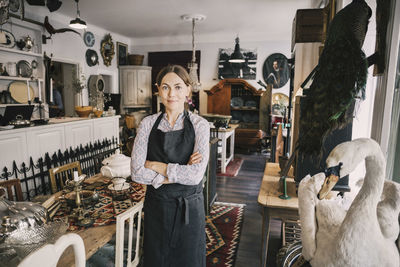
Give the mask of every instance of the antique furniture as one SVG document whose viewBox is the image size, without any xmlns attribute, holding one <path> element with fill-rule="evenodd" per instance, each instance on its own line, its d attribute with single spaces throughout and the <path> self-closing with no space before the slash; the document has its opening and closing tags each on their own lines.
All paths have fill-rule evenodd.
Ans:
<svg viewBox="0 0 400 267">
<path fill-rule="evenodd" d="M 56 193 L 58 191 L 62 190 L 65 184 L 66 184 L 66 180 L 73 180 L 73 171 L 78 171 L 78 175 L 81 175 L 82 173 L 81 167 L 79 161 L 76 161 L 62 166 L 49 169 L 49 173 L 52 192 L 52 193 Z"/>
<path fill-rule="evenodd" d="M 105 66 L 110 66 L 115 53 L 114 42 L 113 44 L 112 38 L 110 34 L 107 34 L 101 42 L 101 53 L 103 60 Z"/>
<path fill-rule="evenodd" d="M 120 91 L 122 92 L 122 103 L 123 107 L 150 107 L 152 94 L 151 93 L 151 67 L 145 66 L 120 66 L 119 69 Z"/>
<path fill-rule="evenodd" d="M 127 266 L 136 267 L 139 263 L 140 257 L 141 239 L 140 237 L 142 236 L 141 231 L 142 212 L 144 200 L 143 200 L 138 203 L 124 212 L 120 214 L 116 217 L 116 240 L 115 263 L 115 267 L 123 267 L 125 262 L 124 257 L 125 253 L 126 257 Z M 128 242 L 125 246 L 124 238 L 125 232 L 125 226 L 127 221 L 129 221 L 128 225 L 129 229 L 128 235 L 129 237 Z M 134 249 L 134 258 L 132 261 L 132 249 L 134 240 L 135 240 Z M 135 233 L 135 238 L 132 237 Z M 125 250 L 127 251 L 124 253 Z"/>
<path fill-rule="evenodd" d="M 327 23 L 328 15 L 325 9 L 299 9 L 296 13 L 295 17 L 293 21 L 292 32 L 292 51 L 296 43 L 320 42 L 324 41 L 326 37 Z"/>
<path fill-rule="evenodd" d="M 75 264 L 76 267 L 84 267 L 86 263 L 85 256 L 85 248 L 84 243 L 82 239 L 78 234 L 73 233 L 69 233 L 62 236 L 57 240 L 55 244 L 48 244 L 35 251 L 27 256 L 17 267 L 45 266 L 51 267 L 56 266 L 61 256 L 68 247 L 72 246 L 73 250 L 74 250 Z"/>
<path fill-rule="evenodd" d="M 221 149 L 218 154 L 218 160 L 221 161 L 221 173 L 225 173 L 226 172 L 226 168 L 229 163 L 233 158 L 234 154 L 235 134 L 235 129 L 239 126 L 236 124 L 230 124 L 230 128 L 224 129 L 226 128 L 211 128 L 211 136 L 215 135 L 220 140 L 221 148 Z"/>
<path fill-rule="evenodd" d="M 6 189 L 7 197 L 10 201 L 23 201 L 23 196 L 20 181 L 19 179 L 10 179 L 12 180 L 0 181 L 0 187 L 2 187 Z"/>
<path fill-rule="evenodd" d="M 235 123 L 239 124 L 238 128 L 235 131 L 235 138 L 240 141 L 235 143 L 237 147 L 243 146 L 247 148 L 248 144 L 242 142 L 241 136 L 243 132 L 242 129 L 246 129 L 246 132 L 253 132 L 257 135 L 258 130 L 264 128 L 263 123 L 263 116 L 265 116 L 260 109 L 260 100 L 263 93 L 263 90 L 258 90 L 243 79 L 223 79 L 209 90 L 205 90 L 208 96 L 207 107 L 207 113 L 213 114 L 230 115 L 232 116 L 231 123 Z"/>
<path fill-rule="evenodd" d="M 268 249 L 268 244 L 270 228 L 270 223 L 272 218 L 277 218 L 283 221 L 283 228 L 284 230 L 284 225 L 287 221 L 291 222 L 299 220 L 298 207 L 298 199 L 296 193 L 296 187 L 293 178 L 286 178 L 288 195 L 292 198 L 285 200 L 278 197 L 283 193 L 280 187 L 280 176 L 279 171 L 280 171 L 278 163 L 271 163 L 267 162 L 261 186 L 258 197 L 258 203 L 263 207 L 263 217 L 261 245 L 261 266 L 266 266 Z"/>
</svg>

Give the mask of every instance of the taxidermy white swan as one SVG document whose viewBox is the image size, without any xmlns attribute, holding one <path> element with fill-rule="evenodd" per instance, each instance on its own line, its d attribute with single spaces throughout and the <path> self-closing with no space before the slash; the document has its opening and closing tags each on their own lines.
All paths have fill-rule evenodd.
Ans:
<svg viewBox="0 0 400 267">
<path fill-rule="evenodd" d="M 299 209 L 302 231 L 303 257 L 310 262 L 312 266 L 399 266 L 400 262 L 398 249 L 395 242 L 399 235 L 400 186 L 397 182 L 385 181 L 385 159 L 379 145 L 371 139 L 363 138 L 339 144 L 330 154 L 326 161 L 329 175 L 325 178 L 324 172 L 312 177 L 308 176 L 301 181 L 299 188 Z M 363 185 L 347 211 L 346 203 L 349 199 L 336 198 L 328 200 L 323 198 L 327 195 L 339 179 L 345 176 L 355 169 L 364 159 L 366 164 L 366 174 Z"/>
</svg>

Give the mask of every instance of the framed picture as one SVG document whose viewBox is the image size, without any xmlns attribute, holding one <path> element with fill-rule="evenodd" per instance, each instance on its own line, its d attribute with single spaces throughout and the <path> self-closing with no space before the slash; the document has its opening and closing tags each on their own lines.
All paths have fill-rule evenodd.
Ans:
<svg viewBox="0 0 400 267">
<path fill-rule="evenodd" d="M 280 88 L 284 86 L 288 82 L 289 78 L 289 69 L 287 57 L 280 53 L 274 53 L 267 57 L 264 63 L 263 68 L 263 75 L 264 81 L 268 84 L 272 84 L 272 88 Z"/>
<path fill-rule="evenodd" d="M 218 76 L 220 80 L 227 78 L 239 78 L 247 80 L 255 80 L 256 78 L 257 49 L 240 49 L 240 51 L 243 55 L 245 62 L 243 63 L 230 63 L 229 61 L 231 54 L 235 51 L 231 48 L 224 49 L 220 48 L 219 53 Z"/>
<path fill-rule="evenodd" d="M 128 45 L 125 44 L 120 42 L 117 42 L 117 64 L 118 66 L 122 65 L 126 65 L 128 64 L 127 60 L 128 52 Z"/>
</svg>

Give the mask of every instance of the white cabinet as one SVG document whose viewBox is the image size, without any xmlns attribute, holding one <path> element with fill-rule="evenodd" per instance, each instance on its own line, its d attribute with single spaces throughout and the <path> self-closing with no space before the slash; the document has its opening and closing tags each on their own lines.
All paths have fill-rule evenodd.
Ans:
<svg viewBox="0 0 400 267">
<path fill-rule="evenodd" d="M 120 78 L 119 83 L 120 87 L 120 91 L 122 95 L 122 105 L 125 107 L 147 107 L 151 106 L 151 98 L 152 94 L 151 83 L 151 67 L 145 66 L 120 66 L 119 69 L 119 74 Z"/>
<path fill-rule="evenodd" d="M 112 117 L 93 118 L 95 119 L 78 118 L 72 121 L 71 118 L 59 119 L 53 119 L 53 121 L 58 120 L 58 123 L 51 123 L 47 125 L 15 129 L 0 131 L 0 168 L 7 167 L 10 171 L 12 168 L 12 163 L 14 160 L 19 168 L 24 161 L 28 165 L 31 156 L 35 164 L 40 157 L 42 157 L 48 152 L 50 156 L 59 150 L 63 152 L 70 147 L 76 148 L 78 146 L 83 145 L 100 140 L 116 138 L 118 143 L 119 137 L 119 120 L 120 116 L 110 116 Z"/>
<path fill-rule="evenodd" d="M 66 144 L 71 147 L 75 148 L 82 144 L 86 144 L 92 141 L 93 139 L 93 123 L 90 122 L 92 121 L 86 121 L 86 120 L 82 122 L 76 122 L 72 124 L 71 124 L 67 127 L 65 127 L 65 132 Z"/>
<path fill-rule="evenodd" d="M 15 133 L 5 133 L 0 135 L 0 162 L 1 166 L 0 168 L 7 167 L 10 172 L 12 169 L 12 164 L 13 160 L 19 159 L 27 163 L 29 158 L 26 143 L 27 143 L 26 136 L 25 132 L 19 132 Z M 3 171 L 3 169 L 0 170 Z"/>
<path fill-rule="evenodd" d="M 119 124 L 118 120 L 103 120 L 99 121 L 93 125 L 94 131 L 94 140 L 102 140 L 106 138 L 111 139 L 112 137 L 117 138 L 118 138 L 119 128 Z"/>
<path fill-rule="evenodd" d="M 30 131 L 27 132 L 27 139 L 28 155 L 35 159 L 45 155 L 45 153 L 49 153 L 51 155 L 60 149 L 63 153 L 66 148 L 64 126 L 62 125 L 57 125 L 50 127 L 40 127 L 34 128 Z"/>
</svg>

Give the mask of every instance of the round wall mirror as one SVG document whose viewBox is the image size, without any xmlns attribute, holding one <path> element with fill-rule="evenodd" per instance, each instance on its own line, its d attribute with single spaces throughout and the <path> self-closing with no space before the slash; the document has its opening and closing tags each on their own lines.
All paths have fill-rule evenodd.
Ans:
<svg viewBox="0 0 400 267">
<path fill-rule="evenodd" d="M 289 79 L 289 69 L 287 57 L 280 53 L 274 53 L 267 57 L 263 65 L 263 76 L 264 80 L 268 85 L 272 85 L 274 89 L 283 87 L 287 83 Z"/>
</svg>

